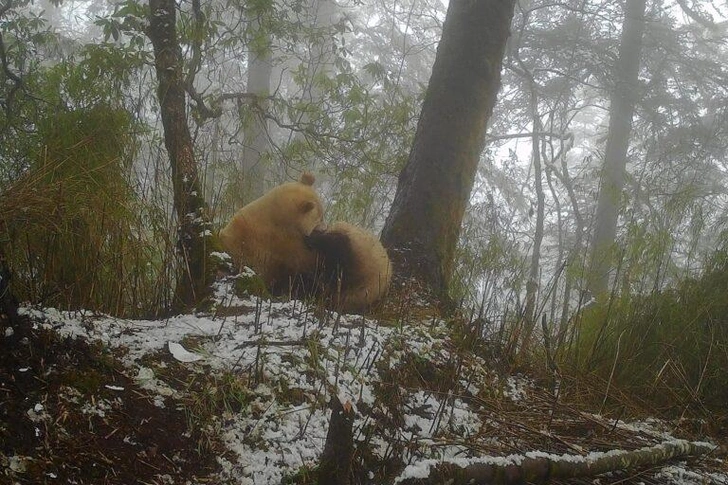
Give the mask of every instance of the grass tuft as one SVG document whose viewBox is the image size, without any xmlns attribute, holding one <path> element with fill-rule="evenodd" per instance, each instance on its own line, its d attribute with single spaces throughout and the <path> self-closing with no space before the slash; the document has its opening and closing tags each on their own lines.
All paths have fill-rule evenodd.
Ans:
<svg viewBox="0 0 728 485">
<path fill-rule="evenodd" d="M 674 288 L 646 296 L 613 301 L 611 305 L 591 308 L 583 317 L 580 323 L 578 340 L 569 356 L 582 373 L 592 373 L 603 382 L 603 407 L 615 402 L 616 395 L 624 392 L 652 405 L 655 410 L 673 415 L 708 415 L 717 410 L 723 410 L 728 396 L 728 325 L 728 254 L 722 252 L 714 256 L 702 278 L 684 280 Z"/>
</svg>

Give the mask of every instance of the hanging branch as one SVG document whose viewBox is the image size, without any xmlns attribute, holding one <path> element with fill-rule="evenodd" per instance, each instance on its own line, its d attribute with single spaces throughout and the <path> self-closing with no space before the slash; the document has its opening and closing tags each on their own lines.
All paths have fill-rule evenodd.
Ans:
<svg viewBox="0 0 728 485">
<path fill-rule="evenodd" d="M 573 139 L 574 135 L 570 132 L 559 133 L 547 131 L 534 131 L 532 132 L 517 133 L 496 135 L 486 135 L 486 143 L 490 143 L 496 141 L 523 138 L 531 138 L 536 137 L 551 138 L 563 140 Z"/>
<path fill-rule="evenodd" d="M 185 80 L 185 88 L 189 96 L 196 104 L 195 108 L 202 122 L 214 118 L 219 118 L 222 114 L 222 109 L 219 103 L 213 103 L 211 108 L 207 106 L 202 95 L 195 90 L 194 83 L 194 78 L 200 69 L 202 58 L 202 41 L 205 23 L 205 16 L 201 9 L 200 0 L 192 0 L 192 9 L 194 16 L 194 25 L 191 43 L 192 58 L 190 64 Z"/>
<path fill-rule="evenodd" d="M 715 22 L 711 19 L 709 15 L 697 9 L 693 8 L 688 4 L 686 0 L 676 0 L 676 2 L 680 7 L 686 15 L 688 15 L 691 19 L 705 27 L 711 29 L 716 29 L 717 26 Z"/>
<path fill-rule="evenodd" d="M 554 479 L 560 480 L 583 477 L 591 477 L 610 472 L 631 470 L 636 468 L 657 465 L 679 457 L 696 457 L 715 453 L 718 447 L 707 442 L 691 442 L 683 440 L 674 440 L 632 451 L 614 450 L 603 453 L 595 453 L 588 457 L 569 455 L 554 455 L 537 452 L 511 456 L 506 458 L 494 458 L 478 463 L 472 463 L 464 467 L 451 463 L 437 462 L 428 459 L 424 465 L 429 465 L 428 475 L 397 480 L 397 484 L 416 485 L 432 485 L 445 483 L 479 485 L 530 483 L 541 483 Z M 414 464 L 404 470 L 405 476 L 422 468 L 422 464 Z"/>
</svg>

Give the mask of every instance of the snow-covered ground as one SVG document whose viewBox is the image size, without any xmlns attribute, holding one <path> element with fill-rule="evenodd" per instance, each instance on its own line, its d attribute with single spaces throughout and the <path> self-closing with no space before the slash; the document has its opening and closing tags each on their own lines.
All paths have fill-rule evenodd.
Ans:
<svg viewBox="0 0 728 485">
<path fill-rule="evenodd" d="M 160 355 L 172 355 L 192 377 L 228 373 L 249 383 L 246 407 L 238 412 L 227 411 L 217 417 L 220 437 L 230 452 L 217 458 L 222 468 L 220 480 L 244 484 L 275 484 L 304 467 L 316 466 L 323 449 L 330 415 L 326 405 L 332 395 L 355 406 L 354 440 L 371 462 L 396 463 L 398 479 L 426 476 L 428 467 L 447 460 L 465 465 L 481 460 L 492 464 L 503 460 L 514 462 L 525 456 L 562 457 L 562 453 L 548 453 L 526 448 L 529 444 L 500 430 L 507 425 L 484 405 L 484 395 L 514 403 L 526 400 L 533 385 L 526 377 L 498 376 L 484 359 L 476 355 L 461 356 L 453 347 L 447 322 L 437 320 L 414 324 L 381 323 L 355 315 L 341 315 L 315 311 L 298 301 L 282 302 L 235 297 L 227 283 L 221 283 L 217 290 L 217 309 L 206 314 L 177 316 L 163 320 L 127 320 L 81 312 L 62 312 L 48 308 L 24 308 L 22 312 L 62 335 L 102 342 L 107 347 L 117 349 L 130 374 L 140 386 L 159 394 L 158 406 L 164 406 L 165 399 L 178 399 L 181 391 L 164 380 Z M 672 463 L 655 471 L 653 478 L 662 483 L 728 483 L 728 474 L 693 471 L 686 465 Z M 631 424 L 633 432 L 649 444 L 677 441 L 658 421 Z M 426 385 L 441 381 L 448 368 L 456 370 L 447 386 Z M 588 459 L 590 450 L 571 451 L 571 459 Z M 373 484 L 383 479 L 374 469 L 368 474 Z M 401 374 L 409 372 L 418 378 L 413 380 Z M 550 435 L 547 430 L 536 430 L 536 434 Z"/>
</svg>

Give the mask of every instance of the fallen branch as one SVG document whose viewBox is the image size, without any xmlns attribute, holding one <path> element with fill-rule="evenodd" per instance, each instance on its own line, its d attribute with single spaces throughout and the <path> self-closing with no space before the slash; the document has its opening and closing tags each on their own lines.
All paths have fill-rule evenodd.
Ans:
<svg viewBox="0 0 728 485">
<path fill-rule="evenodd" d="M 395 482 L 399 484 L 414 485 L 423 485 L 449 483 L 454 485 L 463 484 L 479 485 L 491 484 L 543 483 L 551 479 L 565 479 L 583 477 L 593 477 L 604 473 L 631 469 L 659 464 L 680 457 L 697 457 L 715 452 L 718 448 L 711 443 L 676 440 L 631 451 L 621 450 L 593 453 L 587 456 L 569 455 L 556 455 L 539 452 L 532 452 L 521 455 L 463 460 L 452 462 L 440 462 L 433 460 L 426 460 L 418 464 L 408 466 Z"/>
<path fill-rule="evenodd" d="M 263 338 L 260 339 L 252 340 L 240 343 L 235 348 L 235 350 L 250 347 L 262 346 L 271 347 L 299 346 L 305 346 L 309 343 L 306 339 L 286 341 L 269 341 Z"/>
</svg>

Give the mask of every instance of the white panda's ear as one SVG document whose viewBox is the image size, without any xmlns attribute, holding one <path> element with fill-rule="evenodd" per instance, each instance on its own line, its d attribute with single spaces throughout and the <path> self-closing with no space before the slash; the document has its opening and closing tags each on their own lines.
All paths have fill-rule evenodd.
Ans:
<svg viewBox="0 0 728 485">
<path fill-rule="evenodd" d="M 314 209 L 315 205 L 314 202 L 310 201 L 303 201 L 299 203 L 299 209 L 302 214 L 305 214 L 309 212 Z"/>
<path fill-rule="evenodd" d="M 314 175 L 308 172 L 304 172 L 301 176 L 300 182 L 306 185 L 312 186 L 314 184 L 315 180 L 315 179 Z"/>
</svg>

